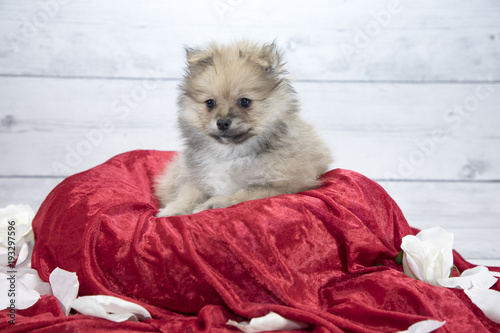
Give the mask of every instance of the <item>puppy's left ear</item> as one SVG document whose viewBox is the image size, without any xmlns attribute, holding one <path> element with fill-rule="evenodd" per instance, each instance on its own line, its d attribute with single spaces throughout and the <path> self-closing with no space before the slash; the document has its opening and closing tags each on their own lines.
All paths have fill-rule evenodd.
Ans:
<svg viewBox="0 0 500 333">
<path fill-rule="evenodd" d="M 276 72 L 281 72 L 282 68 L 284 64 L 282 54 L 277 46 L 275 40 L 269 44 L 263 45 L 259 52 L 259 56 L 257 60 L 258 64 L 267 72 L 275 71 Z"/>
</svg>

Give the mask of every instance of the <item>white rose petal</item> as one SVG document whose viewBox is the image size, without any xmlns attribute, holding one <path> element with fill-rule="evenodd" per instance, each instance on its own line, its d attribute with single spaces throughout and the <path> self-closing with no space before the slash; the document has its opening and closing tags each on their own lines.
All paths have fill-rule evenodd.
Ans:
<svg viewBox="0 0 500 333">
<path fill-rule="evenodd" d="M 438 280 L 439 284 L 445 287 L 452 288 L 457 288 L 464 289 L 464 291 L 475 305 L 482 310 L 485 315 L 493 321 L 500 323 L 500 292 L 490 289 L 497 281 L 497 279 L 498 273 L 489 271 L 487 267 L 482 266 L 478 266 L 474 268 L 466 270 L 462 273 L 460 277 L 441 279 Z"/>
<path fill-rule="evenodd" d="M 79 288 L 79 282 L 76 273 L 66 271 L 60 268 L 56 268 L 51 272 L 49 279 L 51 287 L 52 287 L 53 295 L 58 299 L 63 312 L 67 315 L 69 314 L 70 308 L 71 303 L 75 300 L 78 294 Z"/>
<path fill-rule="evenodd" d="M 487 267 L 483 266 L 477 266 L 477 267 L 463 271 L 460 277 L 446 278 L 437 279 L 440 286 L 451 288 L 470 289 L 473 288 L 484 289 L 488 289 L 494 285 L 497 281 L 493 274 L 489 271 Z"/>
<path fill-rule="evenodd" d="M 137 321 L 151 318 L 151 316 L 147 310 L 141 306 L 137 304 L 120 299 L 115 297 L 103 295 L 96 296 L 83 296 L 78 298 L 71 303 L 71 307 L 83 315 L 88 315 L 105 319 L 116 322 L 120 322 L 128 320 Z"/>
<path fill-rule="evenodd" d="M 422 274 L 424 270 L 423 264 L 424 260 L 423 258 L 417 258 L 418 253 L 415 250 L 413 254 L 414 255 L 410 256 L 405 252 L 403 255 L 403 265 L 404 273 L 408 276 L 414 279 L 419 279 L 417 280 L 425 281 L 425 279 Z"/>
<path fill-rule="evenodd" d="M 25 268 L 30 268 L 31 266 L 31 259 L 34 246 L 34 241 L 29 241 L 29 242 L 22 245 L 18 255 L 15 267 L 18 268 L 22 267 Z"/>
<path fill-rule="evenodd" d="M 474 288 L 464 290 L 464 291 L 475 305 L 491 320 L 499 324 L 500 324 L 500 292 L 490 289 L 480 289 Z"/>
<path fill-rule="evenodd" d="M 22 269 L 22 271 L 26 272 L 19 276 L 18 281 L 24 285 L 28 289 L 33 290 L 37 292 L 41 295 L 45 295 L 52 294 L 52 291 L 49 283 L 43 281 L 39 276 L 36 270 L 30 268 Z"/>
<path fill-rule="evenodd" d="M 397 333 L 427 333 L 432 332 L 437 329 L 443 326 L 446 322 L 444 321 L 442 322 L 434 320 L 427 320 L 419 322 L 418 322 L 410 326 L 407 331 L 401 331 Z"/>
<path fill-rule="evenodd" d="M 0 292 L 2 296 L 0 299 L 0 311 L 11 306 L 17 309 L 25 309 L 30 307 L 36 303 L 40 298 L 41 295 L 50 294 L 51 292 L 49 284 L 41 280 L 36 270 L 28 268 L 25 268 L 10 270 L 5 267 L 0 267 Z"/>
<path fill-rule="evenodd" d="M 31 224 L 35 214 L 32 208 L 28 205 L 9 205 L 4 208 L 0 208 L 0 266 L 5 266 L 9 265 L 8 254 L 9 241 L 13 241 L 15 245 L 15 257 L 17 257 L 25 244 L 33 240 L 34 238 Z M 29 256 L 25 255 L 24 260 Z"/>
<path fill-rule="evenodd" d="M 401 247 L 404 252 L 403 259 L 403 267 L 406 275 L 437 286 L 438 284 L 437 279 L 442 278 L 449 277 L 453 264 L 453 234 L 448 232 L 440 227 L 436 227 L 420 231 L 416 236 L 410 235 L 406 236 L 402 239 L 402 243 Z"/>
<path fill-rule="evenodd" d="M 250 322 L 244 322 L 238 323 L 232 320 L 228 320 L 227 325 L 235 326 L 242 331 L 246 333 L 251 333 L 271 331 L 281 330 L 286 331 L 292 330 L 303 329 L 308 327 L 308 325 L 300 322 L 289 320 L 273 312 L 271 312 L 265 316 L 251 319 Z"/>
</svg>

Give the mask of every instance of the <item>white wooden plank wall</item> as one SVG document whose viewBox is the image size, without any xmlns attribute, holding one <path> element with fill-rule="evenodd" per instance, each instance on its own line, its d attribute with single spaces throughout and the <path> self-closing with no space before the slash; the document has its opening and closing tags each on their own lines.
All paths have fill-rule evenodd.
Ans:
<svg viewBox="0 0 500 333">
<path fill-rule="evenodd" d="M 101 163 L 119 153 L 135 149 L 179 150 L 180 142 L 175 124 L 177 88 L 184 66 L 183 45 L 201 45 L 212 40 L 224 42 L 242 38 L 260 41 L 276 41 L 283 50 L 302 101 L 305 118 L 314 123 L 335 154 L 335 167 L 352 169 L 380 182 L 399 203 L 411 225 L 420 228 L 440 225 L 455 233 L 455 248 L 473 262 L 500 266 L 500 135 L 500 2 L 493 0 L 459 1 L 454 0 L 432 1 L 379 0 L 361 1 L 317 0 L 310 1 L 220 0 L 196 1 L 0 0 L 0 207 L 12 203 L 28 203 L 37 208 L 51 189 L 65 177 Z"/>
</svg>

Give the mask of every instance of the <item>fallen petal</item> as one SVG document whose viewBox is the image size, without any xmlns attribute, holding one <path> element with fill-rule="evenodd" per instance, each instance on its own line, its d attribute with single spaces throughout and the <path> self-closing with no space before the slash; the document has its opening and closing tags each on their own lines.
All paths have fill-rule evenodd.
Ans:
<svg viewBox="0 0 500 333">
<path fill-rule="evenodd" d="M 15 273 L 8 273 L 0 272 L 0 293 L 3 295 L 0 298 L 0 311 L 9 307 L 17 309 L 26 309 L 30 307 L 36 303 L 40 298 L 40 294 L 34 290 L 28 288 L 22 283 L 19 280 L 21 276 L 19 272 Z M 4 297 L 9 295 L 9 291 L 12 283 L 16 284 L 15 291 L 15 295 L 12 297 Z"/>
<path fill-rule="evenodd" d="M 443 326 L 446 322 L 444 321 L 442 322 L 434 320 L 427 320 L 419 322 L 418 322 L 410 326 L 407 331 L 401 331 L 397 333 L 427 333 L 432 332 L 437 329 Z"/>
<path fill-rule="evenodd" d="M 490 274 L 496 277 L 499 277 L 500 279 L 500 272 L 492 271 L 490 271 Z"/>
<path fill-rule="evenodd" d="M 105 319 L 116 322 L 120 322 L 128 320 L 137 321 L 151 318 L 151 316 L 146 309 L 139 305 L 116 297 L 103 295 L 99 295 L 95 296 L 83 296 L 78 298 L 71 303 L 71 307 L 83 315 L 88 315 Z"/>
<path fill-rule="evenodd" d="M 446 278 L 438 279 L 439 285 L 449 288 L 471 289 L 472 288 L 484 289 L 488 289 L 495 284 L 497 280 L 489 270 L 484 266 L 477 266 L 477 267 L 470 269 L 465 270 L 460 277 Z"/>
<path fill-rule="evenodd" d="M 33 290 L 42 295 L 52 294 L 50 284 L 45 282 L 39 277 L 38 273 L 35 269 L 27 268 L 16 269 L 19 275 L 18 280 L 26 289 Z"/>
<path fill-rule="evenodd" d="M 76 273 L 66 271 L 57 267 L 50 275 L 49 280 L 50 284 L 52 288 L 53 295 L 58 299 L 63 312 L 68 316 L 70 309 L 70 305 L 76 298 L 78 294 L 79 288 L 79 282 Z"/>
<path fill-rule="evenodd" d="M 18 284 L 17 289 L 18 287 L 18 296 L 16 300 L 16 309 L 26 309 L 30 307 L 36 303 L 40 298 L 40 294 L 37 291 L 29 289 L 25 287 L 21 284 Z"/>
<path fill-rule="evenodd" d="M 495 322 L 500 324 L 500 292 L 490 289 L 469 289 L 464 291 L 475 305 L 491 320 Z"/>
<path fill-rule="evenodd" d="M 232 320 L 228 320 L 227 325 L 235 326 L 242 331 L 246 333 L 251 333 L 271 331 L 281 330 L 284 331 L 294 330 L 307 328 L 308 325 L 300 322 L 289 320 L 273 312 L 271 312 L 265 316 L 251 319 L 250 322 L 244 322 L 238 323 Z"/>
</svg>

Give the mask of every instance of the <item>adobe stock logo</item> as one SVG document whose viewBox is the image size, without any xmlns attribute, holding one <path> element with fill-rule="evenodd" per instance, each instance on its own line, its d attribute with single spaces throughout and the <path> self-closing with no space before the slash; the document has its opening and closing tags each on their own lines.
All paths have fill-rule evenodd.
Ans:
<svg viewBox="0 0 500 333">
<path fill-rule="evenodd" d="M 231 12 L 242 3 L 243 0 L 217 0 L 212 3 L 212 4 L 219 17 L 219 18 L 222 22 L 225 18 L 225 15 L 229 12 Z"/>
<path fill-rule="evenodd" d="M 479 108 L 482 103 L 491 97 L 496 90 L 495 86 L 489 83 L 492 79 L 491 74 L 487 79 L 488 83 L 479 84 L 474 89 L 473 93 L 466 96 L 459 103 L 455 103 L 452 108 L 448 109 L 443 113 L 442 118 L 447 127 L 436 127 L 428 138 L 422 139 L 415 138 L 413 141 L 416 147 L 407 155 L 398 157 L 399 163 L 395 172 L 386 172 L 383 177 L 388 180 L 398 180 L 408 178 L 414 174 L 417 168 L 425 163 L 436 151 L 439 145 L 444 144 L 450 137 L 453 132 L 458 130 L 463 126 L 464 122 L 472 116 Z"/>
<path fill-rule="evenodd" d="M 342 42 L 339 47 L 344 57 L 348 63 L 351 63 L 351 58 L 356 54 L 360 53 L 369 46 L 371 42 L 381 34 L 382 30 L 390 25 L 395 15 L 399 15 L 403 9 L 400 5 L 400 0 L 389 2 L 386 8 L 376 12 L 371 12 L 370 15 L 373 18 L 367 22 L 362 29 L 356 27 L 354 30 L 354 36 L 352 43 Z"/>
<path fill-rule="evenodd" d="M 39 32 L 47 26 L 51 19 L 58 15 L 61 10 L 61 6 L 70 2 L 72 0 L 40 0 L 38 3 L 38 8 L 31 18 L 22 18 L 23 22 L 18 28 L 16 32 L 11 32 L 6 34 L 6 38 L 7 38 L 11 47 L 15 52 L 19 52 L 30 40 L 34 39 Z"/>
<path fill-rule="evenodd" d="M 158 83 L 159 77 L 158 73 L 150 71 L 148 77 L 144 78 L 141 83 L 136 84 L 128 93 L 122 95 L 111 102 L 110 109 L 110 114 L 103 118 L 97 127 L 88 131 L 83 134 L 83 138 L 75 144 L 66 144 L 66 153 L 64 161 L 56 161 L 52 162 L 52 170 L 57 175 L 68 175 L 73 173 L 75 169 L 81 164 L 84 158 L 91 155 L 95 148 L 102 144 L 106 136 L 109 136 L 115 129 L 117 124 L 126 120 L 134 109 L 138 108 L 141 103 L 146 100 L 149 94 L 158 87 Z"/>
</svg>

